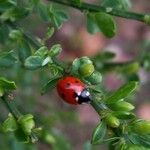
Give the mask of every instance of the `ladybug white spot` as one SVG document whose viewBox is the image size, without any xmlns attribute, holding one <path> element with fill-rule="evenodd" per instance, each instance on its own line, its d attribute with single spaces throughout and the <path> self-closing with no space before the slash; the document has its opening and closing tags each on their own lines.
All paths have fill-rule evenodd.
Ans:
<svg viewBox="0 0 150 150">
<path fill-rule="evenodd" d="M 88 90 L 86 93 L 86 96 L 90 96 L 90 94 Z"/>
<path fill-rule="evenodd" d="M 78 103 L 79 98 L 80 97 L 76 97 L 75 99 Z"/>
<path fill-rule="evenodd" d="M 81 94 L 81 92 L 78 92 L 77 95 L 80 96 Z"/>
</svg>

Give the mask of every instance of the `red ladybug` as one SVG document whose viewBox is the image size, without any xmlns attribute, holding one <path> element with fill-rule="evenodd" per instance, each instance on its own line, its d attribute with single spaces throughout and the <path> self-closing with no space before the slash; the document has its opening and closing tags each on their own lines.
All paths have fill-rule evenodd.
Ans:
<svg viewBox="0 0 150 150">
<path fill-rule="evenodd" d="M 89 91 L 87 90 L 84 83 L 77 78 L 72 76 L 68 76 L 64 78 L 59 80 L 57 84 L 57 90 L 60 97 L 65 101 L 70 104 L 74 104 L 75 105 L 89 102 L 91 99 Z"/>
</svg>

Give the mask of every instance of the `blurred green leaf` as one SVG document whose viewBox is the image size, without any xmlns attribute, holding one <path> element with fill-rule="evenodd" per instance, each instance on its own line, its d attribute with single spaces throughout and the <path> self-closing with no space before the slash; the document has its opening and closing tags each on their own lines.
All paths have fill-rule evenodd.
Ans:
<svg viewBox="0 0 150 150">
<path fill-rule="evenodd" d="M 29 44 L 27 44 L 29 43 L 24 40 L 21 40 L 18 45 L 19 45 L 17 49 L 18 51 L 19 59 L 24 65 L 24 63 L 27 57 L 28 58 L 31 54 L 31 49 Z"/>
<path fill-rule="evenodd" d="M 120 119 L 131 119 L 135 118 L 135 114 L 131 112 L 121 111 L 123 110 L 119 111 L 116 111 L 112 113 L 113 115 Z"/>
<path fill-rule="evenodd" d="M 95 16 L 95 21 L 100 30 L 106 37 L 111 38 L 115 36 L 116 32 L 116 25 L 115 21 L 114 21 L 112 16 L 108 14 L 100 12 L 101 13 L 96 13 Z"/>
<path fill-rule="evenodd" d="M 14 6 L 16 6 L 17 2 L 16 4 L 16 1 L 12 0 L 0 0 L 0 11 L 5 11 L 5 10 L 10 8 Z"/>
<path fill-rule="evenodd" d="M 102 143 L 106 134 L 107 127 L 105 123 L 103 121 L 99 124 L 98 125 L 95 129 L 92 136 L 92 140 L 91 143 L 94 144 L 98 144 Z"/>
<path fill-rule="evenodd" d="M 2 128 L 4 132 L 10 132 L 14 131 L 18 128 L 17 123 L 14 117 L 10 114 L 9 114 L 7 119 L 6 119 L 2 125 Z"/>
<path fill-rule="evenodd" d="M 18 128 L 15 132 L 15 137 L 16 137 L 18 141 L 25 143 L 29 143 L 30 139 L 30 137 L 24 133 L 23 129 L 22 128 Z"/>
<path fill-rule="evenodd" d="M 58 55 L 59 55 L 62 50 L 62 48 L 60 44 L 56 44 L 52 46 L 49 53 L 49 56 L 54 57 Z"/>
<path fill-rule="evenodd" d="M 103 0 L 101 4 L 103 6 L 108 7 L 112 7 L 116 9 L 120 9 L 123 10 L 121 9 L 125 10 L 129 10 L 127 9 L 131 8 L 131 1 L 129 0 Z"/>
<path fill-rule="evenodd" d="M 61 11 L 56 11 L 54 10 L 50 12 L 50 19 L 56 28 L 57 26 L 58 30 L 62 25 L 62 24 L 68 20 L 68 17 L 65 12 Z"/>
<path fill-rule="evenodd" d="M 39 14 L 42 20 L 47 21 L 49 20 L 48 9 L 47 5 L 46 5 L 42 3 L 38 3 L 37 7 L 37 11 Z"/>
<path fill-rule="evenodd" d="M 137 89 L 138 85 L 138 82 L 136 82 L 132 81 L 128 83 L 119 88 L 119 89 L 110 96 L 105 99 L 105 101 L 108 105 L 109 104 L 115 103 L 122 99 L 126 98 L 128 96 Z"/>
<path fill-rule="evenodd" d="M 100 31 L 98 26 L 97 25 L 95 21 L 95 15 L 92 13 L 88 13 L 86 17 L 87 17 L 86 23 L 87 31 L 92 34 L 94 34 Z"/>
<path fill-rule="evenodd" d="M 28 69 L 33 70 L 38 69 L 42 67 L 43 59 L 42 57 L 38 56 L 32 56 L 28 57 L 25 61 L 25 62 L 24 66 Z"/>
<path fill-rule="evenodd" d="M 84 143 L 83 148 L 83 150 L 92 150 L 92 143 L 91 145 L 90 141 L 86 141 L 88 142 Z"/>
<path fill-rule="evenodd" d="M 129 134 L 128 137 L 133 144 L 138 144 L 144 146 L 148 148 L 150 148 L 150 135 L 143 135 L 142 137 L 142 135 L 131 133 L 133 134 Z"/>
<path fill-rule="evenodd" d="M 8 52 L 1 52 L 0 55 L 0 67 L 12 67 L 15 63 L 17 59 L 16 59 L 14 51 L 10 51 Z"/>
<path fill-rule="evenodd" d="M 15 90 L 16 88 L 15 82 L 14 81 L 10 81 L 2 77 L 0 77 L 0 87 L 5 90 Z"/>
<path fill-rule="evenodd" d="M 32 114 L 29 114 L 21 116 L 18 120 L 18 122 L 20 125 L 20 126 L 26 135 L 30 135 L 32 131 L 32 130 L 35 126 L 35 123 L 33 119 L 33 115 Z"/>
<path fill-rule="evenodd" d="M 54 87 L 55 88 L 58 81 L 61 77 L 62 76 L 54 76 L 56 77 L 52 77 L 42 88 L 41 93 L 43 94 L 47 92 L 47 91 L 51 91 Z"/>
<path fill-rule="evenodd" d="M 43 57 L 47 55 L 48 53 L 48 48 L 45 46 L 43 46 L 37 50 L 34 54 L 34 56 L 39 56 Z"/>
</svg>

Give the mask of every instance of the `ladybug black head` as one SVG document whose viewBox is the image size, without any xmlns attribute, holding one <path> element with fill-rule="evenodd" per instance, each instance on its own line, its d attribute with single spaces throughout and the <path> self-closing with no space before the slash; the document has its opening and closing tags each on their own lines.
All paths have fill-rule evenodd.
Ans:
<svg viewBox="0 0 150 150">
<path fill-rule="evenodd" d="M 79 104 L 86 103 L 90 102 L 91 101 L 91 97 L 90 92 L 86 89 L 85 89 L 80 93 L 76 93 L 76 100 L 77 100 Z"/>
</svg>

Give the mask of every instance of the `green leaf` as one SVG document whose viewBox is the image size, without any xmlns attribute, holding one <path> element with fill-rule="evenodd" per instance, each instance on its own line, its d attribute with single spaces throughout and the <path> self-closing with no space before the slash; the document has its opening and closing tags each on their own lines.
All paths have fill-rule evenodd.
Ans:
<svg viewBox="0 0 150 150">
<path fill-rule="evenodd" d="M 130 0 L 103 0 L 101 4 L 101 6 L 110 7 L 112 7 L 116 9 L 120 9 L 123 10 L 121 9 L 125 10 L 129 10 L 127 9 L 131 8 L 131 4 Z"/>
<path fill-rule="evenodd" d="M 94 144 L 98 144 L 102 143 L 106 134 L 107 127 L 105 123 L 103 121 L 99 124 L 98 125 L 95 129 L 92 136 L 92 140 L 91 143 Z"/>
<path fill-rule="evenodd" d="M 75 5 L 79 5 L 80 7 L 81 3 L 81 0 L 71 0 L 73 4 L 74 2 Z"/>
<path fill-rule="evenodd" d="M 49 56 L 54 57 L 58 55 L 59 55 L 62 50 L 62 48 L 60 44 L 56 44 L 52 46 L 49 53 Z"/>
<path fill-rule="evenodd" d="M 29 143 L 30 139 L 30 137 L 24 133 L 23 129 L 20 127 L 15 131 L 15 137 L 16 137 L 18 141 L 25 143 Z"/>
<path fill-rule="evenodd" d="M 86 141 L 88 142 L 84 143 L 83 148 L 83 150 L 92 150 L 92 146 L 90 142 L 91 141 Z"/>
<path fill-rule="evenodd" d="M 43 59 L 42 57 L 38 56 L 32 56 L 28 57 L 25 61 L 25 62 L 24 66 L 28 69 L 33 70 L 38 69 L 42 67 Z"/>
<path fill-rule="evenodd" d="M 52 89 L 56 87 L 57 81 L 62 77 L 60 76 L 56 76 L 52 78 L 51 78 L 43 87 L 41 91 L 41 94 L 43 94 L 47 92 L 47 91 L 51 91 Z"/>
<path fill-rule="evenodd" d="M 2 53 L 1 51 L 0 56 L 0 67 L 11 67 L 15 64 L 16 60 L 16 59 L 14 55 L 14 51 L 10 51 L 8 52 L 4 52 Z"/>
<path fill-rule="evenodd" d="M 48 27 L 46 34 L 46 38 L 45 36 L 46 40 L 47 40 L 52 37 L 55 31 L 54 27 Z"/>
<path fill-rule="evenodd" d="M 34 56 L 39 56 L 43 57 L 47 55 L 48 53 L 48 48 L 45 46 L 43 46 L 37 50 L 34 54 Z"/>
<path fill-rule="evenodd" d="M 86 24 L 87 30 L 89 33 L 94 34 L 100 31 L 98 26 L 97 25 L 95 21 L 95 15 L 92 13 L 88 13 L 87 16 Z"/>
<path fill-rule="evenodd" d="M 24 40 L 23 40 L 19 42 L 19 47 L 17 48 L 18 50 L 19 60 L 24 64 L 26 58 L 30 56 L 31 54 L 31 49 L 28 43 Z"/>
<path fill-rule="evenodd" d="M 130 112 L 122 111 L 123 110 L 119 111 L 116 111 L 111 114 L 113 115 L 120 119 L 131 119 L 135 118 L 135 114 Z"/>
<path fill-rule="evenodd" d="M 16 2 L 11 0 L 1 0 L 0 3 L 0 11 L 5 11 L 5 10 L 10 8 L 16 6 Z"/>
<path fill-rule="evenodd" d="M 9 114 L 7 119 L 6 119 L 2 125 L 2 128 L 4 132 L 11 132 L 17 130 L 17 127 L 18 129 L 17 123 L 14 117 L 10 114 Z"/>
<path fill-rule="evenodd" d="M 10 81 L 2 77 L 0 77 L 0 87 L 4 90 L 15 90 L 16 88 L 15 82 L 14 81 Z"/>
<path fill-rule="evenodd" d="M 138 82 L 130 81 L 132 82 L 129 82 L 121 87 L 115 92 L 110 96 L 105 99 L 105 102 L 108 104 L 110 104 L 118 102 L 118 101 L 123 99 L 130 95 L 130 94 L 136 90 L 138 86 Z"/>
<path fill-rule="evenodd" d="M 50 6 L 51 7 L 49 11 L 49 18 L 50 20 L 54 25 L 56 27 L 59 29 L 62 25 L 62 24 L 68 20 L 68 16 L 62 11 L 58 10 L 56 10 Z"/>
<path fill-rule="evenodd" d="M 138 144 L 144 146 L 148 148 L 150 148 L 150 135 L 143 135 L 142 137 L 142 135 L 131 133 L 133 134 L 128 135 L 128 137 L 133 144 Z"/>
<path fill-rule="evenodd" d="M 33 119 L 33 115 L 29 114 L 21 116 L 18 120 L 18 122 L 20 125 L 22 129 L 26 135 L 30 135 L 32 130 L 35 126 L 35 123 Z"/>
<path fill-rule="evenodd" d="M 98 63 L 107 61 L 114 58 L 115 57 L 115 53 L 107 51 L 103 51 L 105 52 L 102 52 L 93 57 L 92 59 L 94 62 L 95 64 L 95 61 Z"/>
<path fill-rule="evenodd" d="M 102 33 L 107 37 L 110 38 L 114 37 L 116 33 L 116 25 L 115 21 L 114 21 L 112 16 L 108 14 L 100 12 L 101 13 L 96 13 L 95 16 L 95 21 L 97 24 L 97 25 Z"/>
<path fill-rule="evenodd" d="M 38 3 L 37 9 L 37 13 L 38 12 L 40 17 L 41 17 L 42 20 L 47 21 L 49 20 L 48 9 L 47 5 L 46 5 L 42 3 Z"/>
</svg>

